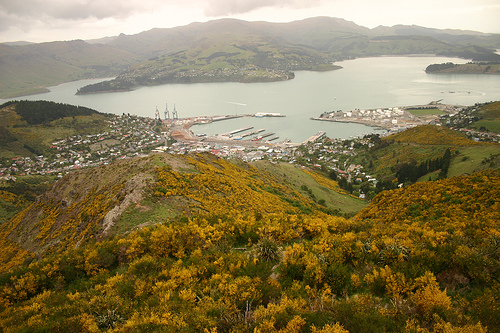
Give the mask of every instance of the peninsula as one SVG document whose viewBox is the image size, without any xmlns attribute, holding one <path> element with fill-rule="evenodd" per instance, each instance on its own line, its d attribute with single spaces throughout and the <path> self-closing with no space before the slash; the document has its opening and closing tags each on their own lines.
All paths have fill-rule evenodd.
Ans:
<svg viewBox="0 0 500 333">
<path fill-rule="evenodd" d="M 446 63 L 438 64 L 433 64 L 429 65 L 426 69 L 426 73 L 446 73 L 469 74 L 500 74 L 500 62 L 469 62 L 465 64 L 455 64 L 451 62 Z"/>
<path fill-rule="evenodd" d="M 103 84 L 81 89 L 79 94 L 130 90 L 137 87 L 171 83 L 218 82 L 224 81 L 243 82 L 261 82 L 293 79 L 294 70 L 320 71 L 338 69 L 334 64 L 349 59 L 390 55 L 404 56 L 416 53 L 470 59 L 474 61 L 500 61 L 500 56 L 493 51 L 498 48 L 498 35 L 456 31 L 452 36 L 449 31 L 410 26 L 381 27 L 370 29 L 342 19 L 327 17 L 317 17 L 286 23 L 252 22 L 230 19 L 223 19 L 173 28 L 148 30 L 134 35 L 122 35 L 91 41 L 75 40 L 23 45 L 0 44 L 0 76 L 0 97 L 5 98 L 31 94 L 60 83 L 89 78 L 117 78 Z M 471 47 L 455 42 L 466 37 Z"/>
<path fill-rule="evenodd" d="M 369 109 L 357 109 L 344 112 L 340 110 L 336 111 L 324 112 L 318 117 L 311 118 L 311 120 L 342 122 L 358 123 L 387 130 L 390 132 L 396 132 L 420 125 L 429 124 L 434 124 L 439 122 L 439 116 L 445 114 L 456 114 L 464 108 L 464 106 L 440 104 L 438 100 L 425 105 Z"/>
</svg>

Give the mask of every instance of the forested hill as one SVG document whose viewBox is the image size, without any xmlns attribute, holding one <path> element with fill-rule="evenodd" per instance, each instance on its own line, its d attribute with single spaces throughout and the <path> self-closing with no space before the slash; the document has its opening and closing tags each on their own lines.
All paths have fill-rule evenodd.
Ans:
<svg viewBox="0 0 500 333">
<path fill-rule="evenodd" d="M 47 124 L 55 120 L 67 117 L 86 116 L 100 113 L 97 111 L 86 107 L 76 106 L 73 105 L 40 100 L 41 101 L 13 101 L 5 103 L 0 106 L 2 108 L 15 104 L 15 112 L 20 115 L 27 124 L 34 125 Z"/>
<path fill-rule="evenodd" d="M 34 204 L 0 227 L 4 274 L 0 276 L 0 328 L 5 331 L 144 332 L 466 332 L 499 332 L 500 282 L 500 170 L 491 170 L 382 192 L 363 210 L 351 219 L 335 215 L 292 187 L 298 175 L 267 172 L 255 165 L 218 159 L 210 154 L 189 154 L 182 156 L 162 154 L 115 163 L 98 168 L 78 171 L 64 177 Z M 306 174 L 330 191 L 341 191 L 334 182 L 306 169 Z M 15 270 L 4 271 L 14 263 L 20 264 Z"/>
</svg>

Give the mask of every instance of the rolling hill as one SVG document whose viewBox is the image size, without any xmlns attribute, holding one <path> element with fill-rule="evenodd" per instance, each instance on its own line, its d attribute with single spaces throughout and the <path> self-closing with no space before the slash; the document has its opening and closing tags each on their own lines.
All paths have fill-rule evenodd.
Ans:
<svg viewBox="0 0 500 333">
<path fill-rule="evenodd" d="M 133 54 L 104 45 L 98 44 L 92 45 L 80 40 L 71 41 L 9 46 L 11 45 L 0 44 L 0 76 L 3 78 L 0 83 L 0 98 L 11 97 L 46 91 L 47 86 L 69 81 L 87 78 L 106 77 L 112 76 L 126 69 L 132 64 L 138 61 L 139 57 Z"/>
<path fill-rule="evenodd" d="M 83 107 L 44 101 L 14 101 L 5 103 L 0 106 L 0 156 L 1 160 L 23 157 L 34 157 L 42 154 L 48 156 L 54 155 L 54 150 L 50 148 L 54 142 L 76 134 L 82 135 L 91 134 L 101 131 L 106 127 L 107 116 L 94 110 Z"/>
<path fill-rule="evenodd" d="M 0 331 L 55 332 L 145 332 L 347 332 L 499 332 L 498 299 L 500 263 L 500 162 L 499 144 L 477 143 L 448 128 L 433 126 L 422 126 L 384 138 L 360 138 L 359 145 L 368 141 L 366 155 L 360 150 L 348 155 L 352 164 L 373 154 L 389 167 L 404 164 L 448 164 L 448 173 L 436 181 L 426 181 L 378 193 L 369 204 L 346 193 L 337 182 L 323 175 L 321 169 L 263 160 L 247 163 L 237 159 L 225 160 L 208 153 L 165 154 L 157 153 L 72 171 L 54 181 L 46 177 L 33 178 L 23 177 L 0 190 Z M 54 117 L 54 107 L 41 118 L 7 108 L 6 119 L 29 128 Z M 486 117 L 497 117 L 496 103 L 478 109 Z M 60 104 L 59 116 L 69 115 L 76 110 Z M 37 102 L 29 102 L 30 107 L 40 106 Z M 47 127 L 56 126 L 53 119 Z"/>
<path fill-rule="evenodd" d="M 134 35 L 121 35 L 87 43 L 81 40 L 23 45 L 0 44 L 0 74 L 4 79 L 0 84 L 0 97 L 8 97 L 42 91 L 46 86 L 83 78 L 115 76 L 122 73 L 120 81 L 104 87 L 94 87 L 96 91 L 131 89 L 138 85 L 159 84 L 169 82 L 204 82 L 208 80 L 259 81 L 291 79 L 289 71 L 302 69 L 311 70 L 322 70 L 337 69 L 331 62 L 354 58 L 385 55 L 432 54 L 461 57 L 476 60 L 498 60 L 499 56 L 493 51 L 500 46 L 499 35 L 464 31 L 439 30 L 413 26 L 380 27 L 369 29 L 341 19 L 324 17 L 319 17 L 287 23 L 249 22 L 232 19 L 224 19 L 167 29 L 154 29 Z M 281 71 L 269 74 L 268 70 Z"/>
<path fill-rule="evenodd" d="M 487 170 L 476 174 L 409 186 L 403 189 L 382 192 L 364 209 L 352 219 L 325 214 L 310 200 L 266 172 L 246 164 L 236 165 L 207 154 L 178 156 L 163 154 L 133 160 L 124 160 L 107 166 L 74 172 L 61 179 L 33 204 L 0 227 L 3 273 L 0 278 L 0 327 L 4 330 L 23 331 L 179 331 L 302 332 L 402 332 L 411 328 L 416 331 L 452 331 L 498 332 L 498 273 L 500 268 L 499 171 Z"/>
</svg>

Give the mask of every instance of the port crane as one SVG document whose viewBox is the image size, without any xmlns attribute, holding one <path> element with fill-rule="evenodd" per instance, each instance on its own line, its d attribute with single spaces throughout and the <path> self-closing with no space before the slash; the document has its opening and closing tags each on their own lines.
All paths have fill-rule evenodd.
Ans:
<svg viewBox="0 0 500 333">
<path fill-rule="evenodd" d="M 168 109 L 168 103 L 166 103 L 166 107 L 165 109 L 164 116 L 165 120 L 170 119 L 170 113 Z"/>
<path fill-rule="evenodd" d="M 174 103 L 174 108 L 172 112 L 172 119 L 178 119 L 178 115 L 175 104 Z"/>
</svg>

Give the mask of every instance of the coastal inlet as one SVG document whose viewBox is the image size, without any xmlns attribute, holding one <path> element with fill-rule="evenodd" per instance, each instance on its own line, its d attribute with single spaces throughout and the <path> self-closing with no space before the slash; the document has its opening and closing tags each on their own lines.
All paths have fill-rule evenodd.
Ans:
<svg viewBox="0 0 500 333">
<path fill-rule="evenodd" d="M 256 114 L 230 115 L 222 116 L 212 116 L 214 117 L 205 116 L 177 119 L 168 119 L 162 120 L 169 130 L 164 134 L 178 141 L 188 143 L 205 142 L 218 143 L 226 145 L 241 145 L 248 146 L 267 145 L 269 146 L 274 145 L 293 146 L 314 141 L 325 135 L 325 132 L 321 131 L 311 136 L 302 142 L 295 143 L 286 138 L 278 141 L 279 137 L 272 132 L 266 132 L 264 128 L 256 129 L 252 126 L 247 126 L 219 134 L 209 136 L 205 134 L 196 134 L 190 129 L 194 125 L 200 125 L 238 118 L 247 118 L 252 117 L 256 118 L 271 117 L 284 117 L 284 115 L 277 113 L 258 113 Z"/>
</svg>

